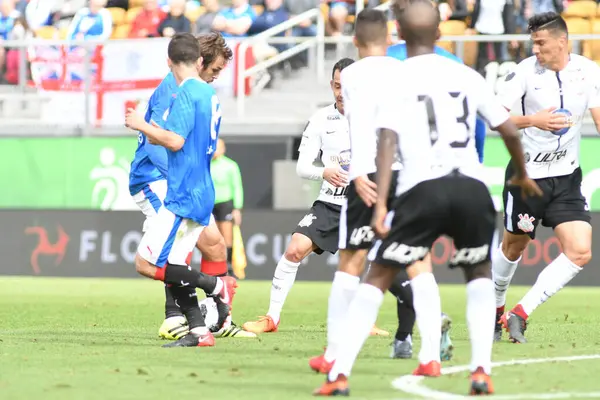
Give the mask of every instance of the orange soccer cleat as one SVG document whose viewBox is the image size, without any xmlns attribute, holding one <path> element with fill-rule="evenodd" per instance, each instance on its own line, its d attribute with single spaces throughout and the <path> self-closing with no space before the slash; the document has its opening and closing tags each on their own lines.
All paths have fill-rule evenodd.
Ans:
<svg viewBox="0 0 600 400">
<path fill-rule="evenodd" d="M 390 336 L 389 332 L 386 331 L 381 329 L 374 325 L 371 329 L 370 334 L 372 336 Z"/>
<path fill-rule="evenodd" d="M 348 379 L 343 375 L 338 375 L 335 381 L 331 382 L 328 380 L 318 389 L 313 392 L 313 395 L 318 396 L 349 396 L 349 392 Z"/>
<path fill-rule="evenodd" d="M 492 381 L 490 376 L 486 373 L 482 367 L 478 367 L 471 375 L 470 391 L 470 395 L 474 396 L 481 395 L 489 395 L 494 393 Z"/>
<path fill-rule="evenodd" d="M 431 361 L 426 364 L 421 364 L 413 371 L 413 375 L 417 376 L 436 377 L 441 376 L 441 369 L 440 362 L 436 361 Z"/>
<path fill-rule="evenodd" d="M 279 323 L 275 324 L 274 320 L 270 316 L 260 316 L 257 321 L 250 321 L 243 324 L 242 327 L 245 331 L 252 332 L 256 334 L 264 333 L 277 332 Z"/>
<path fill-rule="evenodd" d="M 324 374 L 328 374 L 331 370 L 335 361 L 329 362 L 325 360 L 325 355 L 324 354 L 310 358 L 309 363 L 310 368 L 314 371 L 318 373 Z"/>
</svg>

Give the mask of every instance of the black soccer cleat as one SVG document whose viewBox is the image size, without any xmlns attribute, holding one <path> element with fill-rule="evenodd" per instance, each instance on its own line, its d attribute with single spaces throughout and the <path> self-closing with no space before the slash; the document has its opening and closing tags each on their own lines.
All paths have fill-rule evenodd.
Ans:
<svg viewBox="0 0 600 400">
<path fill-rule="evenodd" d="M 501 320 L 503 313 L 497 311 L 496 314 L 495 322 L 494 335 L 494 342 L 500 342 L 502 339 L 503 332 L 503 328 Z"/>
<path fill-rule="evenodd" d="M 509 340 L 513 343 L 527 343 L 527 339 L 525 338 L 524 334 L 527 328 L 527 322 L 524 318 L 512 312 L 508 312 L 503 314 L 501 318 L 501 322 L 504 328 L 508 331 L 509 335 Z"/>
<path fill-rule="evenodd" d="M 164 345 L 161 347 L 165 348 L 186 347 L 211 347 L 215 345 L 215 341 L 214 337 L 210 331 L 204 335 L 200 335 L 190 332 L 189 334 L 178 340 Z"/>
</svg>

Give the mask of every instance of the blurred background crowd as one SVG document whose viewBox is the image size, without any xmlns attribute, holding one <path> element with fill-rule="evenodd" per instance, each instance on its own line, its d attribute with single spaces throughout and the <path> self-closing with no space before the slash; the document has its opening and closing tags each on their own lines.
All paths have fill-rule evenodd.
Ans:
<svg viewBox="0 0 600 400">
<path fill-rule="evenodd" d="M 23 40 L 29 38 L 95 40 L 159 37 L 169 37 L 178 32 L 190 32 L 198 34 L 216 30 L 231 38 L 242 38 L 258 34 L 308 10 L 319 7 L 326 18 L 326 35 L 331 36 L 351 34 L 355 11 L 355 2 L 351 0 L 122 0 L 0 0 L 0 40 Z M 442 21 L 442 35 L 492 35 L 522 33 L 526 32 L 526 21 L 533 14 L 548 11 L 560 11 L 568 18 L 570 33 L 600 33 L 600 19 L 596 20 L 598 6 L 594 0 L 446 0 L 438 2 Z M 528 43 L 508 42 L 479 42 L 467 44 L 463 50 L 465 61 L 483 73 L 484 66 L 491 61 L 517 61 L 530 54 Z M 16 84 L 19 59 L 13 50 L 0 47 L 0 75 L 2 83 Z M 307 37 L 316 35 L 315 20 L 307 20 L 280 35 Z M 254 55 L 257 61 L 265 60 L 284 50 L 287 44 L 255 46 Z M 592 58 L 600 58 L 600 44 L 585 43 L 581 52 Z M 287 66 L 296 69 L 306 66 L 306 57 L 301 54 L 291 60 Z M 365 6 L 374 7 L 385 1 L 365 0 Z M 440 43 L 451 51 L 456 51 L 454 43 Z"/>
</svg>

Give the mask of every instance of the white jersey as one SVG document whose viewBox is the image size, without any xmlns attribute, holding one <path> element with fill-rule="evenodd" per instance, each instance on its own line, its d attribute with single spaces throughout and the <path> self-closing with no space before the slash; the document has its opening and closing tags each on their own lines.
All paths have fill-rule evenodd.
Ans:
<svg viewBox="0 0 600 400">
<path fill-rule="evenodd" d="M 350 179 L 376 172 L 377 138 L 375 120 L 377 99 L 383 95 L 377 88 L 384 86 L 390 76 L 397 74 L 403 63 L 395 58 L 384 56 L 373 56 L 364 58 L 351 64 L 341 72 L 342 95 L 344 103 L 344 110 L 349 122 L 351 148 Z M 397 161 L 392 169 L 401 169 L 400 165 Z"/>
<path fill-rule="evenodd" d="M 300 154 L 297 165 L 297 172 L 300 177 L 313 180 L 323 180 L 318 200 L 338 205 L 342 205 L 346 197 L 347 187 L 335 187 L 323 179 L 324 168 L 335 167 L 341 168 L 347 171 L 350 161 L 350 143 L 348 121 L 337 109 L 334 103 L 316 112 L 310 119 L 304 131 L 299 149 Z M 324 167 L 317 167 L 313 165 L 315 160 L 319 157 Z"/>
<path fill-rule="evenodd" d="M 563 71 L 557 72 L 546 69 L 538 64 L 535 57 L 528 58 L 519 63 L 515 71 L 506 77 L 500 95 L 502 104 L 509 110 L 520 101 L 520 112 L 524 115 L 532 115 L 542 110 L 552 107 L 566 110 L 571 125 L 567 132 L 561 136 L 533 127 L 523 129 L 522 143 L 525 153 L 525 158 L 528 175 L 535 179 L 567 175 L 579 167 L 579 156 L 582 124 L 585 112 L 589 109 L 600 107 L 600 67 L 594 62 L 580 55 L 571 54 L 569 62 Z"/>
<path fill-rule="evenodd" d="M 377 127 L 390 129 L 398 133 L 398 150 L 403 168 L 399 175 L 396 195 L 402 194 L 421 182 L 442 177 L 456 170 L 465 175 L 481 180 L 483 176 L 475 144 L 475 132 L 476 118 L 478 113 L 494 128 L 509 120 L 509 114 L 495 97 L 493 91 L 476 71 L 453 60 L 434 54 L 428 54 L 409 58 L 403 62 L 403 71 L 387 81 L 384 89 L 389 97 L 378 102 Z"/>
</svg>

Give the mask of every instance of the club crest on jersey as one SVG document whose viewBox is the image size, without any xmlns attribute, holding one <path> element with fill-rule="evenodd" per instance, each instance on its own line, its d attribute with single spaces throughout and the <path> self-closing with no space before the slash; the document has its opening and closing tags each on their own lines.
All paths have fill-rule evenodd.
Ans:
<svg viewBox="0 0 600 400">
<path fill-rule="evenodd" d="M 567 133 L 569 130 L 574 124 L 575 119 L 572 114 L 569 110 L 562 108 L 560 108 L 553 111 L 552 114 L 556 114 L 563 115 L 565 118 L 567 126 L 561 129 L 556 131 L 552 131 L 553 135 L 561 136 Z"/>
<path fill-rule="evenodd" d="M 528 233 L 533 231 L 535 227 L 533 223 L 536 219 L 533 217 L 531 217 L 527 214 L 518 214 L 519 222 L 517 223 L 517 227 L 522 231 Z"/>
<path fill-rule="evenodd" d="M 311 213 L 304 216 L 300 222 L 299 221 L 298 226 L 303 227 L 307 227 L 311 225 L 312 223 L 317 217 L 315 216 Z"/>
<path fill-rule="evenodd" d="M 342 169 L 348 172 L 350 165 L 351 151 L 349 150 L 343 150 L 337 157 L 337 161 Z"/>
</svg>

